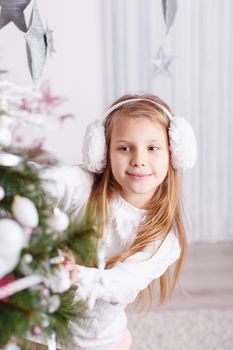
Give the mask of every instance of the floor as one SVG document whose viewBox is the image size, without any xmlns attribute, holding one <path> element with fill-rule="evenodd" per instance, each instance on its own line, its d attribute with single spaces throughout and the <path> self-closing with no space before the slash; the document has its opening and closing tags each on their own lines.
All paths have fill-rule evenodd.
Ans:
<svg viewBox="0 0 233 350">
<path fill-rule="evenodd" d="M 219 350 L 233 350 L 233 243 L 203 243 L 201 244 L 193 244 L 189 246 L 188 254 L 186 260 L 180 279 L 171 302 L 149 313 L 142 317 L 135 312 L 132 307 L 128 309 L 129 324 L 129 328 L 133 336 L 133 343 L 132 350 Z"/>
</svg>

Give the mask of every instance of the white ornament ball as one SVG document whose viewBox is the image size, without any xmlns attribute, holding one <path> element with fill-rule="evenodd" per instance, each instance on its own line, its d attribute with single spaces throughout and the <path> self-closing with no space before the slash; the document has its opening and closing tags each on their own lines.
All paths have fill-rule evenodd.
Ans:
<svg viewBox="0 0 233 350">
<path fill-rule="evenodd" d="M 62 212 L 59 208 L 55 208 L 53 213 L 49 219 L 48 217 L 47 223 L 49 227 L 56 231 L 62 231 L 66 230 L 69 225 L 69 219 L 66 213 Z"/>
<path fill-rule="evenodd" d="M 14 255 L 19 254 L 22 248 L 24 247 L 25 243 L 25 234 L 23 230 L 19 224 L 13 220 L 6 218 L 2 218 L 4 219 L 0 219 L 0 256 L 7 257 Z"/>
<path fill-rule="evenodd" d="M 15 268 L 19 261 L 20 255 L 22 249 L 25 245 L 25 234 L 19 224 L 12 220 L 7 218 L 2 218 L 4 219 L 0 219 L 0 278 L 4 277 L 7 274 L 11 272 Z"/>
<path fill-rule="evenodd" d="M 33 256 L 30 254 L 26 254 L 22 257 L 22 261 L 27 264 L 30 264 L 33 260 Z"/>
<path fill-rule="evenodd" d="M 34 228 L 37 227 L 39 220 L 38 213 L 36 208 L 33 202 L 29 199 L 28 198 L 19 196 L 15 196 L 14 200 L 12 204 L 12 211 L 14 215 L 14 216 L 20 224 L 26 227 Z"/>
<path fill-rule="evenodd" d="M 49 298 L 48 303 L 48 309 L 49 313 L 53 313 L 58 310 L 61 304 L 61 300 L 59 296 L 57 295 L 53 295 Z"/>
<path fill-rule="evenodd" d="M 12 119 L 6 115 L 1 115 L 0 122 L 0 130 L 1 128 L 0 137 L 0 146 L 7 147 L 11 144 L 12 138 L 12 133 L 13 123 L 14 123 Z"/>
<path fill-rule="evenodd" d="M 20 350 L 21 349 L 20 346 L 16 345 L 18 344 L 13 343 L 9 343 L 2 349 L 5 350 Z"/>
<path fill-rule="evenodd" d="M 54 272 L 53 275 L 50 275 L 48 280 L 46 281 L 46 285 L 55 293 L 62 293 L 66 291 L 71 287 L 71 283 L 70 274 L 68 270 L 64 267 L 63 266 L 59 266 Z"/>
<path fill-rule="evenodd" d="M 4 257 L 0 256 L 0 279 L 7 275 L 8 273 L 12 272 L 17 265 L 19 261 L 20 257 L 20 254 L 18 254 L 8 257 Z"/>
<path fill-rule="evenodd" d="M 5 194 L 5 192 L 3 187 L 1 185 L 0 187 L 0 202 L 3 198 L 4 200 Z"/>
</svg>

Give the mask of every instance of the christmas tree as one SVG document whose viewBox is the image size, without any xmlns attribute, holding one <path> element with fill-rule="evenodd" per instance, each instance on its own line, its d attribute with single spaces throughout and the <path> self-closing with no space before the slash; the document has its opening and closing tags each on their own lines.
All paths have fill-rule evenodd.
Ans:
<svg viewBox="0 0 233 350">
<path fill-rule="evenodd" d="M 89 266 L 97 266 L 96 248 L 97 244 L 97 234 L 94 223 L 89 219 L 82 222 L 76 222 L 73 207 L 67 213 L 57 206 L 57 199 L 45 190 L 49 180 L 45 180 L 43 176 L 44 171 L 55 162 L 48 153 L 40 147 L 11 147 L 12 137 L 15 128 L 20 124 L 43 125 L 45 116 L 53 109 L 46 103 L 40 92 L 20 87 L 6 81 L 0 81 L 0 348 L 9 350 L 18 347 L 27 348 L 28 344 L 27 338 L 34 335 L 52 341 L 55 345 L 55 337 L 60 345 L 65 345 L 70 336 L 69 321 L 81 317 L 86 305 L 82 302 L 74 302 L 76 287 L 72 285 L 70 274 L 66 266 L 67 262 L 65 257 L 67 253 L 74 257 L 77 263 Z M 59 104 L 57 99 L 55 105 Z"/>
</svg>

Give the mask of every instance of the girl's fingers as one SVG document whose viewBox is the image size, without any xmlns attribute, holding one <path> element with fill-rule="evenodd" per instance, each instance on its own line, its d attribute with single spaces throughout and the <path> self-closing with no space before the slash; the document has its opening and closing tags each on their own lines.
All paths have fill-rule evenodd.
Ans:
<svg viewBox="0 0 233 350">
<path fill-rule="evenodd" d="M 74 284 L 78 282 L 78 272 L 77 268 L 74 267 L 71 271 L 70 269 L 70 278 L 72 283 Z"/>
<path fill-rule="evenodd" d="M 73 253 L 66 247 L 64 247 L 62 251 L 62 254 L 66 260 L 67 260 L 74 264 L 75 263 L 75 259 Z"/>
</svg>

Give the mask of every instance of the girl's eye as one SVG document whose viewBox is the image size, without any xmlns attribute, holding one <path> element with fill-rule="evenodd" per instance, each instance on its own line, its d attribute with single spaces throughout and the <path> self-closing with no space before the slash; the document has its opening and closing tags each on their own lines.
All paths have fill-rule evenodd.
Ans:
<svg viewBox="0 0 233 350">
<path fill-rule="evenodd" d="M 155 151 L 159 149 L 157 146 L 150 146 L 148 149 L 152 151 Z"/>
<path fill-rule="evenodd" d="M 123 146 L 119 148 L 121 149 L 119 150 L 126 152 L 127 152 L 131 149 L 127 146 Z"/>
</svg>

